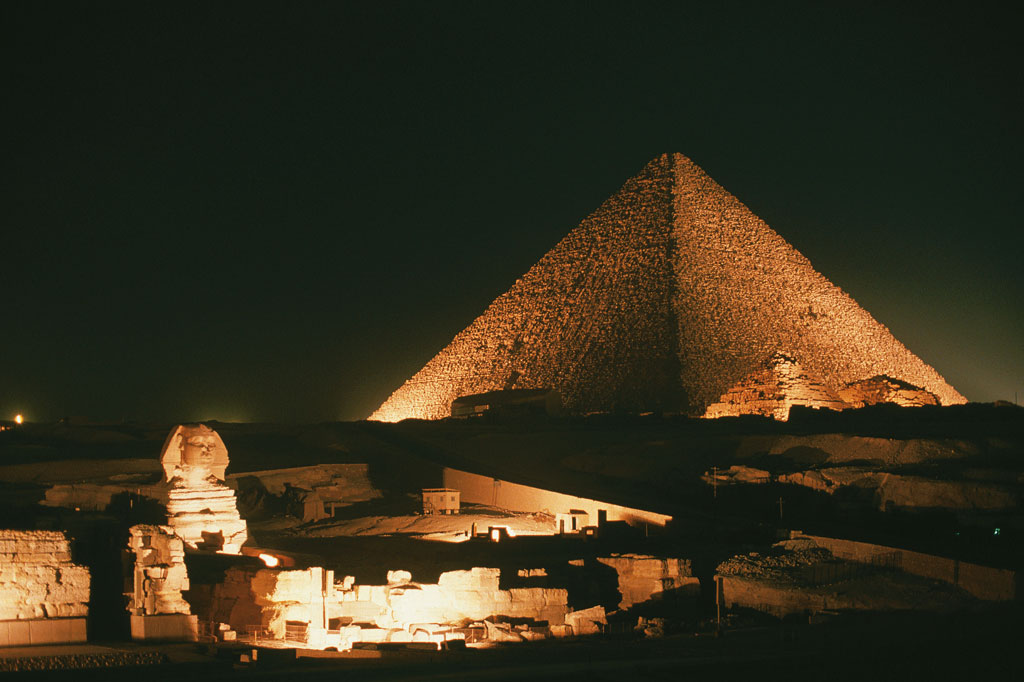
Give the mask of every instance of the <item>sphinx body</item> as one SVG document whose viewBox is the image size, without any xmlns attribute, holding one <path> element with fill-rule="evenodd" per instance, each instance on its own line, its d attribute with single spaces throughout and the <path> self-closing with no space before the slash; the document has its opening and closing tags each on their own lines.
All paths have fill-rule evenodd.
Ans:
<svg viewBox="0 0 1024 682">
<path fill-rule="evenodd" d="M 204 425 L 179 425 L 172 430 L 163 447 L 161 461 L 165 476 L 168 525 L 192 549 L 238 554 L 248 537 L 247 526 L 238 513 L 234 491 L 224 484 L 228 453 L 223 441 L 215 431 Z"/>
</svg>

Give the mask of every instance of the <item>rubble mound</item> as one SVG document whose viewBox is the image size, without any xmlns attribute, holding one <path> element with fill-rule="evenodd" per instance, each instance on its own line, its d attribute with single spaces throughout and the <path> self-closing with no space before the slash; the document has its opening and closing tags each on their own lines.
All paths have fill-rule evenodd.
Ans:
<svg viewBox="0 0 1024 682">
<path fill-rule="evenodd" d="M 839 397 L 852 407 L 862 407 L 882 403 L 890 403 L 908 407 L 934 406 L 940 404 L 938 397 L 932 393 L 906 382 L 883 375 L 879 375 L 870 378 L 851 383 L 839 391 Z"/>
<path fill-rule="evenodd" d="M 803 569 L 833 560 L 833 554 L 828 550 L 812 544 L 789 549 L 784 546 L 775 546 L 769 554 L 761 554 L 757 552 L 735 556 L 720 564 L 716 570 L 716 574 L 780 583 L 798 584 L 802 582 L 802 573 L 797 569 Z"/>
<path fill-rule="evenodd" d="M 562 240 L 371 415 L 372 420 L 437 419 L 449 416 L 455 398 L 505 389 L 550 389 L 558 392 L 567 411 L 576 413 L 665 411 L 700 415 L 740 380 L 759 369 L 766 358 L 783 349 L 799 357 L 805 369 L 833 393 L 848 384 L 879 375 L 896 378 L 935 394 L 943 404 L 962 403 L 966 400 L 933 369 L 906 348 L 844 292 L 816 271 L 808 260 L 684 155 L 666 154 L 656 158 Z"/>
</svg>

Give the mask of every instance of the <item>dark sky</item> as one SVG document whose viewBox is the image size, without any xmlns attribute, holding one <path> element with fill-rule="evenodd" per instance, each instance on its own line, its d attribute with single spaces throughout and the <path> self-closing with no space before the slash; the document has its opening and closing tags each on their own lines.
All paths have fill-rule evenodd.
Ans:
<svg viewBox="0 0 1024 682">
<path fill-rule="evenodd" d="M 0 416 L 47 420 L 74 414 L 102 419 L 314 421 L 363 418 L 650 158 L 664 152 L 683 152 L 747 205 L 971 400 L 1024 399 L 1024 307 L 1020 302 L 1022 253 L 1022 64 L 1017 21 L 977 2 L 941 13 L 932 3 L 894 9 L 895 3 L 395 3 L 86 3 L 4 2 L 0 7 L 4 78 L 0 359 Z"/>
</svg>

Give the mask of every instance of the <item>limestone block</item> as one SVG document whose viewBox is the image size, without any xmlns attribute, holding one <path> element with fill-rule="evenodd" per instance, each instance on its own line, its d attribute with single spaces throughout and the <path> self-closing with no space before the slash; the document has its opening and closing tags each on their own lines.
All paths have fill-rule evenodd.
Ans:
<svg viewBox="0 0 1024 682">
<path fill-rule="evenodd" d="M 500 569 L 475 567 L 469 570 L 445 572 L 440 575 L 438 583 L 446 590 L 456 590 L 461 589 L 470 590 L 495 591 L 499 590 Z"/>
<path fill-rule="evenodd" d="M 198 616 L 183 614 L 138 615 L 132 614 L 131 619 L 131 635 L 134 640 L 159 641 L 198 641 Z"/>
<path fill-rule="evenodd" d="M 571 627 L 573 634 L 578 635 L 596 634 L 602 632 L 602 626 L 607 624 L 606 616 L 603 606 L 596 606 L 583 610 L 570 612 L 565 615 L 565 623 Z"/>
</svg>

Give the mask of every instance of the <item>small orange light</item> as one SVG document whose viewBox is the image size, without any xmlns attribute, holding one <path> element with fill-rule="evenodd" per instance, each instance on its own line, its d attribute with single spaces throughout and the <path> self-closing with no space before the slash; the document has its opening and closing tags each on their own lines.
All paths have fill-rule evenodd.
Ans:
<svg viewBox="0 0 1024 682">
<path fill-rule="evenodd" d="M 19 425 L 23 423 L 24 419 L 22 414 L 17 414 L 14 419 L 15 423 Z"/>
<path fill-rule="evenodd" d="M 264 562 L 266 566 L 271 567 L 275 567 L 279 565 L 280 561 L 278 558 L 272 555 L 264 553 L 260 553 L 257 557 Z"/>
</svg>

